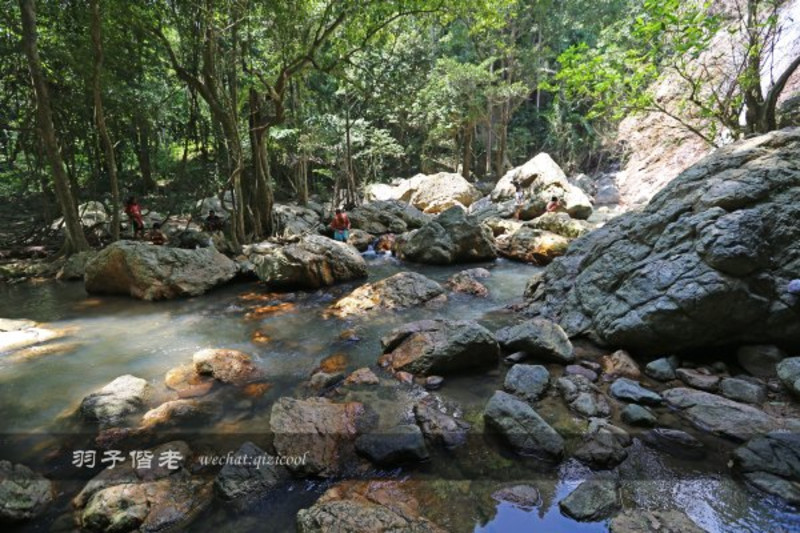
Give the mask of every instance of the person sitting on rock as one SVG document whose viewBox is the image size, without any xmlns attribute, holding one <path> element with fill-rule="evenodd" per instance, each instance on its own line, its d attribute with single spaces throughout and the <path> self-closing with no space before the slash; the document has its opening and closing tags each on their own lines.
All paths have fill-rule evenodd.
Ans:
<svg viewBox="0 0 800 533">
<path fill-rule="evenodd" d="M 144 237 L 144 227 L 145 229 L 143 218 L 141 213 L 141 209 L 135 197 L 131 196 L 126 201 L 124 210 L 128 217 L 133 230 L 133 238 L 136 239 Z"/>
<path fill-rule="evenodd" d="M 154 223 L 151 231 L 147 233 L 146 237 L 152 244 L 160 246 L 165 245 L 167 241 L 167 239 L 163 232 L 161 231 L 161 227 L 160 223 Z"/>
<path fill-rule="evenodd" d="M 340 207 L 335 210 L 335 215 L 329 227 L 334 230 L 334 239 L 341 242 L 346 242 L 349 237 L 349 231 L 351 224 L 347 215 Z"/>
<path fill-rule="evenodd" d="M 549 202 L 546 207 L 546 212 L 551 213 L 562 211 L 563 207 L 561 202 L 557 196 L 553 196 Z"/>
<path fill-rule="evenodd" d="M 214 210 L 209 210 L 209 214 L 204 221 L 204 230 L 210 232 L 223 231 L 223 220 L 216 214 Z"/>
<path fill-rule="evenodd" d="M 521 184 L 518 182 L 514 182 L 515 190 L 515 203 L 516 207 L 515 212 L 513 218 L 518 220 L 520 215 L 521 210 L 524 202 L 524 191 Z"/>
</svg>

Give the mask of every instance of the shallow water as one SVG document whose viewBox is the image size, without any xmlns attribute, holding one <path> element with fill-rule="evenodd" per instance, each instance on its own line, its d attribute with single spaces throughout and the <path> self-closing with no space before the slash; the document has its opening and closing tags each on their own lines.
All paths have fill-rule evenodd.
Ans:
<svg viewBox="0 0 800 533">
<path fill-rule="evenodd" d="M 192 353 L 203 348 L 235 348 L 254 355 L 270 377 L 271 388 L 261 398 L 232 398 L 222 422 L 208 431 L 231 433 L 236 443 L 266 432 L 270 404 L 278 397 L 303 393 L 303 384 L 326 357 L 340 353 L 346 362 L 346 372 L 375 363 L 380 353 L 379 338 L 391 328 L 414 319 L 441 317 L 476 320 L 492 330 L 520 319 L 504 307 L 518 300 L 535 267 L 500 260 L 487 266 L 493 275 L 484 281 L 491 294 L 486 300 L 452 293 L 446 305 L 346 320 L 325 317 L 325 307 L 357 285 L 349 284 L 326 290 L 288 295 L 269 294 L 258 282 L 229 285 L 201 297 L 168 302 L 148 303 L 127 298 L 86 296 L 82 284 L 51 282 L 0 287 L 0 317 L 29 318 L 68 332 L 55 352 L 45 355 L 0 355 L 0 414 L 3 426 L 2 458 L 22 462 L 48 475 L 64 467 L 47 461 L 54 448 L 71 446 L 64 434 L 88 432 L 72 415 L 83 397 L 121 375 L 130 374 L 146 379 L 164 393 L 163 377 L 169 369 L 191 362 Z M 476 426 L 476 434 L 467 445 L 453 452 L 433 451 L 432 462 L 409 471 L 373 472 L 378 476 L 409 476 L 418 480 L 431 497 L 420 502 L 426 516 L 453 531 L 508 532 L 520 531 L 575 532 L 607 531 L 607 522 L 580 524 L 560 514 L 557 503 L 592 472 L 573 460 L 554 468 L 530 458 L 515 457 L 482 432 L 481 410 L 495 389 L 502 387 L 504 367 L 485 374 L 448 377 L 439 395 L 460 405 L 464 417 Z M 664 457 L 637 443 L 621 469 L 625 506 L 679 507 L 709 531 L 800 531 L 800 520 L 793 510 L 728 478 L 724 462 L 699 465 Z M 309 506 L 330 484 L 297 480 L 288 489 L 237 512 L 215 503 L 192 523 L 190 531 L 291 531 L 296 511 Z M 69 500 L 85 481 L 74 479 L 60 487 L 62 496 L 43 519 L 19 529 L 27 531 L 70 530 Z M 387 256 L 369 258 L 371 282 L 404 270 L 415 270 L 440 282 L 465 267 L 438 267 L 403 265 Z M 531 510 L 490 499 L 499 487 L 527 482 L 539 488 L 543 501 Z M 377 393 L 353 393 L 381 413 L 388 424 L 407 416 L 394 394 L 404 394 L 403 390 L 383 392 L 382 386 Z M 578 431 L 582 423 L 556 401 L 539 411 L 562 432 Z M 355 330 L 357 342 L 339 339 L 344 330 Z"/>
</svg>

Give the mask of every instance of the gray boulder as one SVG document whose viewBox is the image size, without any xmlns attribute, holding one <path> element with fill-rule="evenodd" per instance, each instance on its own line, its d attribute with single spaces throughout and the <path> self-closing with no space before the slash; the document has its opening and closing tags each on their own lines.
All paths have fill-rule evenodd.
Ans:
<svg viewBox="0 0 800 533">
<path fill-rule="evenodd" d="M 400 234 L 421 227 L 431 220 L 432 216 L 424 214 L 419 210 L 400 201 L 391 200 L 389 201 L 378 201 L 365 204 L 357 207 L 348 213 L 352 228 L 360 229 L 374 235 L 380 235 L 388 233 Z"/>
<path fill-rule="evenodd" d="M 185 250 L 135 241 L 118 241 L 105 248 L 85 265 L 85 282 L 87 293 L 122 294 L 146 300 L 169 299 L 184 296 L 197 296 L 216 286 L 231 280 L 237 273 L 236 264 L 213 248 Z"/>
<path fill-rule="evenodd" d="M 673 357 L 665 357 L 654 360 L 647 364 L 644 371 L 647 376 L 660 381 L 668 381 L 676 378 L 676 370 L 678 363 L 677 358 Z"/>
<path fill-rule="evenodd" d="M 381 339 L 383 354 L 379 360 L 381 365 L 390 367 L 394 370 L 426 375 L 432 374 L 443 375 L 489 367 L 497 364 L 499 356 L 499 347 L 493 335 L 481 325 L 471 321 L 431 320 L 424 320 L 410 323 L 395 329 Z"/>
<path fill-rule="evenodd" d="M 707 373 L 702 372 L 698 370 L 686 368 L 678 368 L 676 372 L 677 377 L 683 382 L 690 387 L 698 389 L 712 392 L 716 390 L 720 381 L 720 377 Z"/>
<path fill-rule="evenodd" d="M 309 233 L 318 233 L 321 225 L 320 217 L 316 212 L 309 208 L 293 205 L 287 205 L 275 204 L 273 207 L 273 213 L 276 227 L 275 235 L 285 238 L 297 237 Z"/>
<path fill-rule="evenodd" d="M 572 410 L 583 416 L 588 418 L 595 417 L 606 417 L 610 415 L 610 407 L 605 397 L 595 385 L 588 379 L 581 375 L 569 375 L 558 379 L 556 383 L 556 387 L 559 393 Z"/>
<path fill-rule="evenodd" d="M 741 378 L 725 378 L 720 383 L 720 391 L 723 396 L 732 400 L 737 401 L 754 404 L 758 404 L 763 403 L 766 399 L 766 386 L 762 383 Z"/>
<path fill-rule="evenodd" d="M 644 387 L 637 382 L 627 378 L 619 378 L 613 382 L 609 388 L 609 392 L 611 396 L 617 399 L 634 403 L 650 405 L 659 405 L 663 402 L 663 398 L 659 394 Z"/>
<path fill-rule="evenodd" d="M 786 388 L 794 394 L 800 397 L 800 357 L 795 357 L 791 358 L 785 359 L 776 366 L 777 375 Z"/>
<path fill-rule="evenodd" d="M 795 505 L 800 504 L 800 433 L 770 433 L 763 436 L 756 436 L 734 452 L 734 469 L 743 475 L 746 480 L 765 492 L 778 496 Z"/>
<path fill-rule="evenodd" d="M 367 278 L 367 269 L 365 261 L 355 248 L 320 235 L 305 235 L 297 242 L 284 245 L 266 242 L 247 247 L 245 251 L 259 279 L 272 286 L 280 288 L 301 288 L 314 289 L 342 282 Z"/>
<path fill-rule="evenodd" d="M 529 404 L 507 393 L 497 390 L 485 408 L 484 417 L 488 426 L 499 433 L 515 451 L 522 454 L 535 456 L 548 460 L 557 460 L 564 454 L 564 440 Z"/>
<path fill-rule="evenodd" d="M 741 367 L 754 376 L 765 378 L 774 377 L 776 374 L 776 365 L 786 358 L 787 354 L 778 347 L 771 345 L 752 345 L 740 347 L 737 351 L 737 360 Z"/>
<path fill-rule="evenodd" d="M 549 385 L 550 374 L 546 368 L 540 365 L 532 365 L 518 364 L 511 367 L 505 377 L 504 388 L 513 394 L 529 402 L 535 402 L 545 393 Z"/>
<path fill-rule="evenodd" d="M 800 129 L 788 129 L 741 141 L 718 150 L 678 176 L 640 212 L 623 215 L 572 243 L 566 254 L 547 267 L 530 300 L 529 312 L 557 319 L 570 337 L 585 334 L 609 345 L 622 346 L 642 354 L 656 354 L 666 345 L 675 351 L 735 343 L 800 345 L 800 309 L 784 288 L 800 269 L 800 204 L 800 161 L 794 156 L 800 149 Z"/>
<path fill-rule="evenodd" d="M 418 230 L 412 231 L 403 239 L 398 239 L 396 253 L 399 258 L 419 263 L 434 264 L 449 264 L 495 260 L 496 253 L 491 235 L 477 220 L 467 214 L 459 207 L 454 207 L 447 210 Z"/>
<path fill-rule="evenodd" d="M 523 351 L 533 358 L 556 363 L 567 364 L 574 361 L 574 350 L 572 344 L 564 331 L 555 323 L 542 319 L 537 318 L 497 331 L 497 338 L 503 348 L 511 352 Z"/>
<path fill-rule="evenodd" d="M 657 419 L 653 412 L 645 407 L 635 404 L 627 404 L 621 413 L 621 418 L 626 423 L 633 426 L 638 426 L 651 427 L 656 425 Z"/>
<path fill-rule="evenodd" d="M 587 433 L 584 437 L 583 442 L 574 454 L 575 458 L 595 469 L 609 469 L 615 467 L 626 459 L 628 455 L 626 448 L 632 444 L 632 439 L 626 431 L 601 419 L 592 419 Z"/>
</svg>

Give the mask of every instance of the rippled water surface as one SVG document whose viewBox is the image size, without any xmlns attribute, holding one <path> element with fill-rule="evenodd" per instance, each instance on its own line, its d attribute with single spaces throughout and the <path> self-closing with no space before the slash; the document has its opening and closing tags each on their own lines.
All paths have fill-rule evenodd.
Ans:
<svg viewBox="0 0 800 533">
<path fill-rule="evenodd" d="M 0 286 L 0 317 L 29 318 L 65 332 L 65 336 L 52 342 L 53 353 L 0 354 L 0 415 L 4 430 L 2 458 L 17 460 L 48 474 L 47 451 L 69 438 L 55 434 L 85 431 L 72 416 L 83 397 L 121 375 L 132 374 L 145 379 L 164 392 L 164 374 L 173 367 L 191 362 L 192 353 L 202 348 L 235 348 L 254 355 L 269 376 L 272 388 L 262 397 L 225 406 L 226 416 L 218 426 L 206 429 L 244 435 L 262 434 L 268 426 L 269 405 L 279 396 L 299 394 L 308 378 L 326 357 L 341 353 L 349 371 L 375 363 L 380 354 L 379 337 L 405 321 L 436 317 L 476 320 L 493 330 L 519 319 L 504 307 L 520 300 L 525 284 L 536 268 L 501 260 L 488 266 L 493 275 L 485 281 L 491 295 L 485 299 L 452 293 L 444 306 L 381 314 L 347 321 L 326 316 L 327 305 L 356 286 L 351 284 L 320 291 L 287 295 L 271 294 L 257 282 L 229 285 L 201 297 L 152 304 L 127 298 L 87 296 L 81 283 L 66 284 L 57 282 Z M 412 471 L 374 472 L 378 475 L 408 476 L 421 482 L 432 498 L 420 502 L 425 515 L 452 531 L 509 532 L 521 531 L 572 532 L 607 531 L 607 522 L 577 523 L 561 515 L 557 503 L 591 473 L 574 460 L 553 468 L 531 459 L 515 458 L 480 431 L 466 446 L 451 453 L 434 451 L 431 462 Z M 625 506 L 678 507 L 709 531 L 800 531 L 798 515 L 780 503 L 748 489 L 727 477 L 725 464 L 687 465 L 662 456 L 636 443 L 622 469 Z M 309 506 L 329 486 L 322 482 L 296 481 L 289 488 L 241 511 L 213 505 L 190 526 L 193 531 L 285 531 L 293 529 L 295 511 Z M 461 405 L 463 417 L 480 429 L 482 408 L 495 389 L 502 387 L 503 367 L 486 374 L 448 378 L 440 395 Z M 404 270 L 416 270 L 440 282 L 465 267 L 423 267 L 400 264 L 390 257 L 370 258 L 370 282 Z M 71 530 L 69 500 L 84 481 L 75 480 L 75 487 L 64 485 L 56 505 L 45 518 L 22 529 L 32 531 Z M 493 500 L 490 495 L 500 487 L 525 482 L 535 485 L 543 496 L 538 506 L 527 510 Z M 543 406 L 540 412 L 562 432 L 579 431 L 582 424 L 559 405 Z M 360 398 L 382 413 L 399 408 L 396 399 L 378 394 Z M 352 329 L 360 341 L 342 340 L 341 333 Z"/>
</svg>

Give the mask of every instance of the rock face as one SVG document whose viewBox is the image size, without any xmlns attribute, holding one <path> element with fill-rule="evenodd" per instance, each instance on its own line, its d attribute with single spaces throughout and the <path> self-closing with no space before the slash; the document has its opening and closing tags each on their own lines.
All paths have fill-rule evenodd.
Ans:
<svg viewBox="0 0 800 533">
<path fill-rule="evenodd" d="M 418 230 L 412 231 L 402 241 L 398 240 L 396 253 L 399 258 L 419 263 L 434 264 L 446 264 L 488 261 L 496 258 L 496 252 L 489 231 L 475 219 L 467 215 L 460 207 L 452 207 Z"/>
<path fill-rule="evenodd" d="M 467 321 L 433 320 L 425 320 L 410 323 L 393 330 L 380 340 L 384 355 L 379 360 L 381 365 L 390 367 L 394 370 L 426 375 L 431 374 L 443 375 L 489 367 L 498 363 L 499 347 L 493 335 L 487 330 L 475 322 Z"/>
<path fill-rule="evenodd" d="M 613 220 L 601 228 L 573 242 L 566 255 L 548 266 L 533 293 L 530 311 L 557 319 L 569 335 L 587 334 L 604 343 L 633 349 L 642 354 L 654 354 L 664 346 L 677 350 L 735 343 L 800 344 L 800 311 L 784 288 L 800 269 L 800 226 L 794 222 L 800 217 L 800 161 L 794 156 L 800 149 L 800 128 L 773 132 L 724 147 L 683 173 L 659 193 L 641 213 L 630 213 Z"/>
<path fill-rule="evenodd" d="M 118 241 L 105 248 L 85 266 L 85 281 L 87 293 L 123 294 L 146 300 L 156 300 L 199 295 L 218 285 L 231 280 L 238 271 L 235 263 L 212 248 L 186 250 L 131 241 Z"/>
<path fill-rule="evenodd" d="M 355 289 L 352 293 L 336 302 L 331 308 L 333 313 L 341 317 L 363 314 L 369 312 L 396 309 L 403 309 L 422 305 L 444 294 L 444 290 L 441 285 L 421 274 L 413 272 L 401 272 L 390 277 L 374 283 L 369 283 Z"/>
<path fill-rule="evenodd" d="M 497 333 L 498 340 L 505 350 L 514 352 L 521 351 L 533 358 L 564 364 L 571 363 L 574 359 L 574 349 L 569 339 L 561 327 L 554 323 L 546 320 L 537 318 L 506 328 L 501 329 Z"/>
<path fill-rule="evenodd" d="M 384 533 L 404 531 L 419 533 L 446 533 L 443 529 L 420 515 L 419 504 L 415 498 L 406 491 L 403 482 L 395 481 L 346 481 L 336 485 L 323 494 L 312 507 L 297 512 L 297 529 L 299 533 L 322 533 L 329 532 L 352 533 L 367 532 Z"/>
<path fill-rule="evenodd" d="M 153 390 L 146 380 L 130 375 L 125 375 L 117 378 L 99 390 L 89 395 L 82 400 L 80 407 L 80 412 L 85 419 L 97 422 L 106 427 L 120 423 L 128 415 L 145 410 L 148 399 L 152 396 Z"/>
<path fill-rule="evenodd" d="M 287 464 L 288 468 L 297 473 L 325 477 L 337 476 L 346 471 L 354 457 L 355 450 L 354 443 L 361 430 L 365 411 L 364 406 L 359 402 L 334 403 L 324 398 L 311 398 L 304 401 L 285 397 L 276 401 L 271 408 L 270 428 L 274 435 L 274 446 L 277 453 L 284 456 L 302 457 L 303 461 Z"/>
<path fill-rule="evenodd" d="M 117 532 L 183 530 L 202 509 L 210 502 L 212 494 L 210 483 L 201 477 L 193 477 L 184 466 L 191 452 L 184 442 L 178 441 L 164 444 L 150 451 L 153 455 L 152 468 L 134 469 L 128 461 L 111 469 L 104 470 L 89 482 L 72 502 L 76 512 L 76 521 L 82 529 L 92 531 L 109 531 Z M 162 466 L 157 465 L 163 454 L 170 454 L 171 462 Z"/>
<path fill-rule="evenodd" d="M 0 463 L 0 523 L 14 523 L 29 520 L 39 515 L 53 499 L 53 490 L 52 483 L 47 479 L 37 474 L 24 465 L 13 464 L 3 459 Z"/>
<path fill-rule="evenodd" d="M 272 286 L 283 288 L 307 288 L 312 289 L 367 277 L 367 268 L 364 260 L 355 248 L 320 235 L 306 235 L 295 243 L 284 245 L 265 242 L 247 248 L 247 254 L 259 279 Z"/>
<path fill-rule="evenodd" d="M 548 460 L 555 460 L 561 457 L 564 451 L 564 440 L 529 404 L 507 393 L 497 390 L 485 408 L 484 415 L 487 424 L 504 438 L 514 450 L 521 454 L 532 455 Z"/>
<path fill-rule="evenodd" d="M 734 468 L 738 471 L 750 482 L 763 491 L 780 497 L 795 505 L 800 504 L 800 435 L 796 433 L 772 433 L 762 436 L 756 436 L 734 452 Z"/>
<path fill-rule="evenodd" d="M 418 229 L 431 220 L 431 216 L 424 214 L 417 209 L 402 202 L 394 200 L 392 201 L 377 201 L 359 206 L 347 214 L 353 228 L 362 230 L 374 235 L 380 235 L 390 233 L 400 234 L 413 229 Z"/>
<path fill-rule="evenodd" d="M 520 183 L 525 191 L 526 195 L 546 204 L 553 195 L 561 199 L 571 217 L 581 219 L 586 219 L 591 215 L 592 211 L 591 201 L 581 189 L 570 183 L 561 169 L 547 153 L 540 153 L 520 167 L 515 168 L 506 173 L 498 182 L 491 194 L 492 201 L 498 201 L 514 197 L 515 190 L 514 183 Z"/>
<path fill-rule="evenodd" d="M 755 435 L 762 434 L 778 429 L 787 424 L 796 431 L 799 427 L 796 420 L 781 421 L 750 405 L 737 402 L 710 393 L 684 388 L 675 388 L 663 391 L 663 397 L 671 407 L 678 409 L 680 414 L 699 429 L 706 431 L 738 441 L 744 441 Z"/>
</svg>

